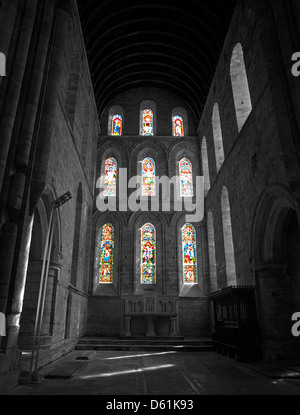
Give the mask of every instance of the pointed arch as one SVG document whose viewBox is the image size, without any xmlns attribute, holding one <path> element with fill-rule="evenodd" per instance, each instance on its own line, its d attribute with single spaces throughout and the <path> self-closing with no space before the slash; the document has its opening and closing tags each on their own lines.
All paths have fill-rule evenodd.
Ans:
<svg viewBox="0 0 300 415">
<path fill-rule="evenodd" d="M 210 275 L 210 288 L 212 292 L 218 290 L 217 273 L 216 257 L 215 248 L 215 243 L 214 222 L 213 215 L 211 211 L 209 211 L 207 217 L 207 221 L 208 243 L 209 253 Z"/>
<path fill-rule="evenodd" d="M 196 232 L 194 226 L 188 223 L 182 229 L 182 248 L 183 270 L 183 276 L 184 284 L 198 284 L 197 254 L 197 249 Z"/>
<path fill-rule="evenodd" d="M 156 194 L 156 166 L 155 162 L 152 158 L 148 157 L 143 160 L 142 165 L 142 196 L 155 196 Z"/>
<path fill-rule="evenodd" d="M 99 284 L 113 284 L 113 278 L 114 256 L 114 227 L 109 223 L 104 225 L 102 229 L 101 246 L 101 262 L 100 267 Z"/>
<path fill-rule="evenodd" d="M 204 178 L 205 196 L 207 195 L 210 189 L 210 182 L 209 163 L 207 147 L 207 142 L 205 137 L 203 137 L 201 149 L 202 165 L 202 169 Z"/>
<path fill-rule="evenodd" d="M 248 81 L 242 45 L 239 42 L 235 47 L 232 54 L 230 70 L 231 79 L 234 101 L 239 133 L 252 110 L 252 105 Z"/>
<path fill-rule="evenodd" d="M 226 265 L 227 285 L 229 286 L 233 286 L 237 284 L 236 276 L 236 272 L 235 257 L 233 237 L 231 215 L 230 202 L 227 188 L 224 185 L 221 198 L 222 220 L 223 227 L 224 245 L 224 249 Z"/>
<path fill-rule="evenodd" d="M 142 227 L 141 232 L 141 284 L 156 284 L 156 229 L 152 224 L 148 223 Z"/>
<path fill-rule="evenodd" d="M 106 160 L 105 165 L 105 169 L 104 188 L 104 197 L 116 197 L 117 191 L 117 162 L 115 158 L 110 158 Z"/>
<path fill-rule="evenodd" d="M 215 149 L 216 163 L 217 171 L 218 173 L 220 169 L 225 160 L 223 143 L 223 139 L 222 132 L 220 115 L 219 108 L 217 102 L 214 106 L 213 110 L 212 123 L 213 129 L 214 143 Z"/>
<path fill-rule="evenodd" d="M 193 188 L 193 171 L 192 164 L 189 159 L 185 158 L 179 162 L 180 187 L 180 196 L 183 197 L 193 197 L 194 193 Z"/>
</svg>

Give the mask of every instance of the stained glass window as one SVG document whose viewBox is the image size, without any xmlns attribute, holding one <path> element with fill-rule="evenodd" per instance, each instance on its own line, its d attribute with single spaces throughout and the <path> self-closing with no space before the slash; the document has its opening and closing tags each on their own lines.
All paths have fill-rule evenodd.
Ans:
<svg viewBox="0 0 300 415">
<path fill-rule="evenodd" d="M 184 122 L 182 117 L 180 116 L 174 116 L 173 119 L 173 135 L 176 137 L 183 137 L 184 135 Z"/>
<path fill-rule="evenodd" d="M 141 231 L 141 284 L 156 284 L 156 234 L 155 227 L 150 223 L 144 225 Z"/>
<path fill-rule="evenodd" d="M 114 227 L 110 224 L 104 225 L 102 230 L 101 249 L 101 255 L 100 278 L 100 283 L 108 284 L 113 282 L 113 270 L 114 248 Z"/>
<path fill-rule="evenodd" d="M 107 197 L 116 196 L 117 190 L 117 161 L 113 158 L 108 158 L 110 159 L 106 160 L 105 166 L 105 170 L 104 191 L 104 196 Z"/>
<path fill-rule="evenodd" d="M 180 191 L 181 197 L 193 197 L 193 181 L 192 166 L 191 162 L 187 159 L 186 158 L 181 160 L 179 165 L 180 175 Z"/>
<path fill-rule="evenodd" d="M 121 115 L 114 115 L 112 119 L 112 135 L 119 136 L 123 135 L 122 134 L 122 123 L 123 119 Z"/>
<path fill-rule="evenodd" d="M 190 224 L 186 224 L 182 230 L 182 236 L 183 258 L 183 268 L 184 284 L 197 284 L 197 265 L 196 242 L 196 237 L 195 228 Z"/>
<path fill-rule="evenodd" d="M 155 173 L 156 175 L 155 167 L 155 163 L 153 159 L 151 158 L 146 158 L 142 163 L 142 196 L 155 196 Z"/>
<path fill-rule="evenodd" d="M 147 109 L 143 111 L 143 135 L 146 136 L 153 136 L 154 134 L 154 130 L 153 126 L 154 116 L 153 111 L 149 109 Z"/>
</svg>

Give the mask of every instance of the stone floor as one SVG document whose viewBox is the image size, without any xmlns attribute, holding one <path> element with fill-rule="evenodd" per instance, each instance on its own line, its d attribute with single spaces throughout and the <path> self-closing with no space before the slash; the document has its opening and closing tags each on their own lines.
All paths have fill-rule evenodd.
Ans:
<svg viewBox="0 0 300 415">
<path fill-rule="evenodd" d="M 170 395 L 174 396 L 195 395 L 300 395 L 300 379 L 272 379 L 272 372 L 269 378 L 267 372 L 262 370 L 261 366 L 254 367 L 242 364 L 230 359 L 211 352 L 196 353 L 170 352 L 147 353 L 131 352 L 76 351 L 43 369 L 40 373 L 42 377 L 50 373 L 63 374 L 72 373 L 72 379 L 44 379 L 39 385 L 20 385 L 12 391 L 8 395 L 138 395 L 150 395 L 155 396 Z M 77 358 L 89 357 L 88 361 L 78 361 Z"/>
</svg>

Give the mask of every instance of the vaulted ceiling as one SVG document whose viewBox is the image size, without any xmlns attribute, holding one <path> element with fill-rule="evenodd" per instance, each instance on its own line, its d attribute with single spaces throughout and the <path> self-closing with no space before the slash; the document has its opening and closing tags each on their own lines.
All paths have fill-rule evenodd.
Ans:
<svg viewBox="0 0 300 415">
<path fill-rule="evenodd" d="M 78 4 L 99 113 L 101 115 L 106 106 L 118 95 L 127 90 L 138 87 L 156 87 L 170 90 L 175 93 L 190 107 L 196 118 L 200 118 L 230 23 L 236 0 L 143 0 L 78 0 Z"/>
</svg>

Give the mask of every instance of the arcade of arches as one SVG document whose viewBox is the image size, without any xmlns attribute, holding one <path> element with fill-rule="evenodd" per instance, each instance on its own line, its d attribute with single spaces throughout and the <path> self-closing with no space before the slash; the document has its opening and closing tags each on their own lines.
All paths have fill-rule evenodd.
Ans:
<svg viewBox="0 0 300 415">
<path fill-rule="evenodd" d="M 0 4 L 0 50 L 7 55 L 7 77 L 0 77 L 0 312 L 6 315 L 7 337 L 0 337 L 0 393 L 16 385 L 22 365 L 21 354 L 32 347 L 43 260 L 50 218 L 53 225 L 50 237 L 51 248 L 46 268 L 48 276 L 41 336 L 40 368 L 69 353 L 83 336 L 110 337 L 144 335 L 211 337 L 213 332 L 210 298 L 218 291 L 231 286 L 254 287 L 259 328 L 262 340 L 262 358 L 269 361 L 296 357 L 300 342 L 291 335 L 291 316 L 300 310 L 300 81 L 291 75 L 291 58 L 300 36 L 300 5 L 298 0 L 245 0 L 234 3 L 224 27 L 204 39 L 205 28 L 193 37 L 190 32 L 202 24 L 184 9 L 182 16 L 191 19 L 191 29 L 178 22 L 187 31 L 181 38 L 172 32 L 172 13 L 179 10 L 180 2 L 175 1 L 169 17 L 159 17 L 161 26 L 150 27 L 154 15 L 145 19 L 145 28 L 130 20 L 130 13 L 162 13 L 166 2 L 141 5 L 131 0 L 127 9 L 118 3 L 128 21 L 122 22 L 117 10 L 108 11 L 112 2 L 77 1 L 3 0 Z M 196 201 L 197 177 L 204 176 L 204 220 L 194 223 L 186 220 L 186 211 L 176 211 L 171 197 L 170 209 L 164 209 L 157 177 L 180 178 L 180 198 Z M 158 209 L 133 212 L 125 207 L 120 193 L 127 185 L 124 170 L 129 180 L 138 175 L 142 176 L 140 200 L 158 198 Z M 99 212 L 96 202 L 101 187 L 107 202 L 117 205 L 115 211 Z M 68 203 L 53 211 L 53 201 L 69 190 L 73 197 Z M 156 309 L 156 321 L 143 319 L 142 302 Z M 187 47 L 192 42 L 207 49 L 197 56 Z M 220 47 L 215 57 L 207 44 Z M 117 35 L 123 30 L 128 32 L 121 38 Z M 115 26 L 107 27 L 114 16 Z M 140 40 L 130 37 L 140 33 Z M 133 311 L 141 314 L 132 318 Z M 128 198 L 134 190 L 128 189 Z"/>
</svg>

